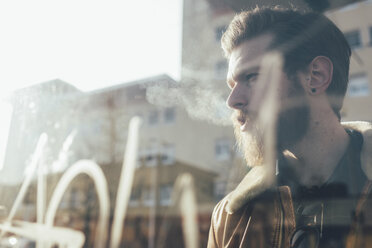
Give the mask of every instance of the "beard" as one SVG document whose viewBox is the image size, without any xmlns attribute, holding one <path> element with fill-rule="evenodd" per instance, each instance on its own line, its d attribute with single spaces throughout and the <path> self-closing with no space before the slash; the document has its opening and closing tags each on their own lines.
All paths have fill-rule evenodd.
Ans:
<svg viewBox="0 0 372 248">
<path fill-rule="evenodd" d="M 280 104 L 278 117 L 276 123 L 276 151 L 273 151 L 277 154 L 282 152 L 287 149 L 290 149 L 298 143 L 305 135 L 308 129 L 310 117 L 310 110 L 308 101 L 305 95 L 305 92 L 297 78 L 294 78 L 285 100 L 282 100 Z M 269 151 L 264 151 L 264 134 L 266 133 L 258 124 L 257 118 L 251 119 L 249 117 L 250 115 L 247 110 L 243 109 L 235 112 L 232 117 L 234 126 L 234 132 L 238 147 L 244 157 L 248 166 L 254 167 L 253 166 L 264 164 L 264 154 Z M 241 124 L 238 120 L 244 118 L 249 124 L 249 130 L 243 132 L 240 130 Z"/>
<path fill-rule="evenodd" d="M 234 128 L 234 133 L 239 151 L 240 151 L 249 167 L 253 167 L 253 166 L 262 164 L 264 155 L 263 148 L 263 133 L 261 129 L 257 126 L 253 120 L 249 120 L 251 123 L 249 131 L 243 132 L 241 130 L 241 124 L 237 120 L 237 116 L 243 113 L 234 112 L 232 116 Z"/>
</svg>

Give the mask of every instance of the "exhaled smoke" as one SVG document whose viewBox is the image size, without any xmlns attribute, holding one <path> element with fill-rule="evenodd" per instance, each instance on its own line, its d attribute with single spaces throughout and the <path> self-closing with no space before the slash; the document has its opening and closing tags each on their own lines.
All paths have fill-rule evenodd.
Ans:
<svg viewBox="0 0 372 248">
<path fill-rule="evenodd" d="M 146 92 L 148 101 L 155 105 L 164 107 L 175 106 L 180 106 L 184 108 L 191 118 L 203 120 L 218 125 L 231 125 L 230 117 L 231 113 L 225 103 L 227 94 L 223 89 L 225 86 L 218 80 L 220 82 L 213 82 L 205 77 L 198 77 L 199 73 L 192 72 L 194 73 L 185 73 L 193 76 L 191 77 L 186 77 L 189 79 L 184 79 L 180 82 L 171 84 L 165 83 L 148 86 Z"/>
</svg>

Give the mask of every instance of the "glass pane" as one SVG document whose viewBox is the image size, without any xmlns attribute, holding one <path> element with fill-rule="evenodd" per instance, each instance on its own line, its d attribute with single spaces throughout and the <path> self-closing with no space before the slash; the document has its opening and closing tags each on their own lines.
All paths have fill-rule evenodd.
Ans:
<svg viewBox="0 0 372 248">
<path fill-rule="evenodd" d="M 371 74 L 372 62 L 371 57 L 372 23 L 372 1 L 317 1 L 305 0 L 283 1 L 200 0 L 124 1 L 35 1 L 4 1 L 0 3 L 0 63 L 1 67 L 0 80 L 0 247 L 207 247 L 208 242 L 218 241 L 220 246 L 245 247 L 277 246 L 282 239 L 284 248 L 303 239 L 317 241 L 320 247 L 345 247 L 344 243 L 368 244 L 372 228 L 371 207 L 370 185 L 364 183 L 370 176 L 369 164 L 370 124 L 372 120 Z M 236 23 L 236 29 L 228 35 L 230 22 L 243 10 L 253 10 L 239 18 L 255 17 L 246 23 Z M 277 4 L 286 9 L 294 7 L 305 13 L 315 11 L 299 22 L 301 14 L 274 9 Z M 340 29 L 329 30 L 329 21 L 322 22 L 316 13 L 322 13 Z M 211 226 L 211 221 L 221 218 L 213 210 L 224 209 L 222 224 Z M 222 234 L 209 237 L 210 229 L 226 227 L 230 229 L 217 232 Z M 226 213 L 229 207 L 236 210 L 235 214 Z"/>
</svg>

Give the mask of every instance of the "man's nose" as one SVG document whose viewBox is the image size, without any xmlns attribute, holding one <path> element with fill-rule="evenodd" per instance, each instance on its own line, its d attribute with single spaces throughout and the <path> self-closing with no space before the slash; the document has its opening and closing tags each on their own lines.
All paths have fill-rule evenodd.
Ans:
<svg viewBox="0 0 372 248">
<path fill-rule="evenodd" d="M 248 105 L 249 98 L 245 88 L 243 85 L 237 84 L 231 91 L 226 103 L 230 108 L 240 110 L 244 108 Z"/>
</svg>

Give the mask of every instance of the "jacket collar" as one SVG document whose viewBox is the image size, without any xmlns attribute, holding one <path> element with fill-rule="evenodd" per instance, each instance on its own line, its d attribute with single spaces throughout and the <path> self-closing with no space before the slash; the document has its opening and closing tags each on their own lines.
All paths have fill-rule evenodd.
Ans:
<svg viewBox="0 0 372 248">
<path fill-rule="evenodd" d="M 252 168 L 238 185 L 235 190 L 230 193 L 227 197 L 228 202 L 226 206 L 226 211 L 231 214 L 236 211 L 253 198 L 264 191 L 274 186 L 275 182 L 275 178 L 274 167 L 267 165 L 257 166 Z M 343 122 L 342 125 L 347 128 L 360 132 L 363 136 L 363 146 L 361 152 L 361 165 L 364 172 L 369 180 L 372 180 L 372 123 L 357 121 L 359 122 Z"/>
</svg>

